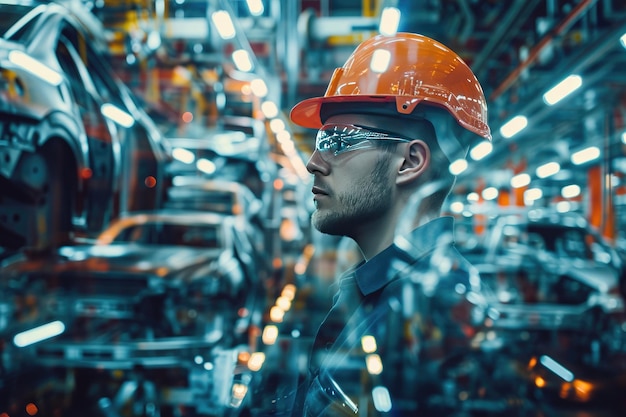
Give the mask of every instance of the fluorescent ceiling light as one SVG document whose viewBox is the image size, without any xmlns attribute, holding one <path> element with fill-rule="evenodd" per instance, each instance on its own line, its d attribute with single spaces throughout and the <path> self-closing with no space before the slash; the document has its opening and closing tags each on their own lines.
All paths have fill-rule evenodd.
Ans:
<svg viewBox="0 0 626 417">
<path fill-rule="evenodd" d="M 290 142 L 288 143 L 293 143 L 291 140 L 291 134 L 286 130 L 282 130 L 280 131 L 275 133 L 276 135 L 276 139 L 279 143 L 284 144 Z"/>
<path fill-rule="evenodd" d="M 252 16 L 258 16 L 262 15 L 264 11 L 264 7 L 263 2 L 262 0 L 246 0 L 247 6 L 249 11 Z"/>
<path fill-rule="evenodd" d="M 582 78 L 578 75 L 570 75 L 548 91 L 543 95 L 543 100 L 549 105 L 553 105 L 557 103 L 564 98 L 582 86 Z"/>
<path fill-rule="evenodd" d="M 13 50 L 8 54 L 8 59 L 15 65 L 27 71 L 33 75 L 43 80 L 52 85 L 57 86 L 61 84 L 62 80 L 62 75 L 58 72 L 23 52 L 18 50 Z"/>
<path fill-rule="evenodd" d="M 264 97 L 268 94 L 268 90 L 267 86 L 263 80 L 261 79 L 255 79 L 251 81 L 250 86 L 252 92 L 255 96 L 260 97 Z"/>
<path fill-rule="evenodd" d="M 560 165 L 556 162 L 550 162 L 539 166 L 536 170 L 536 175 L 540 178 L 545 178 L 553 175 L 559 172 L 560 170 Z"/>
<path fill-rule="evenodd" d="M 272 101 L 266 101 L 261 104 L 261 109 L 266 119 L 271 119 L 277 116 L 279 112 L 277 105 Z"/>
<path fill-rule="evenodd" d="M 16 334 L 13 339 L 14 344 L 18 347 L 25 347 L 33 344 L 62 334 L 65 330 L 65 326 L 63 322 L 59 321 L 54 321 Z"/>
<path fill-rule="evenodd" d="M 272 325 L 266 325 L 262 333 L 262 342 L 266 345 L 273 345 L 275 342 L 277 338 L 279 333 L 278 331 L 278 327 L 276 325 L 270 324 Z"/>
<path fill-rule="evenodd" d="M 488 187 L 483 190 L 481 194 L 484 199 L 487 200 L 492 200 L 498 197 L 499 192 L 498 192 L 497 188 L 493 187 Z"/>
<path fill-rule="evenodd" d="M 201 158 L 196 162 L 196 166 L 198 170 L 207 174 L 212 174 L 216 171 L 216 167 L 215 163 L 205 158 Z"/>
<path fill-rule="evenodd" d="M 596 159 L 600 156 L 600 151 L 598 147 L 592 146 L 587 148 L 586 148 L 572 154 L 571 158 L 571 162 L 576 165 L 585 164 L 583 163 L 589 162 Z"/>
<path fill-rule="evenodd" d="M 530 183 L 531 179 L 530 175 L 526 173 L 520 173 L 520 174 L 513 176 L 510 183 L 512 188 L 520 188 L 526 186 Z"/>
<path fill-rule="evenodd" d="M 134 118 L 130 114 L 125 111 L 114 105 L 109 103 L 106 103 L 101 106 L 101 113 L 106 117 L 124 127 L 129 128 L 134 125 Z"/>
<path fill-rule="evenodd" d="M 519 115 L 514 117 L 507 122 L 501 126 L 500 131 L 501 135 L 506 138 L 509 138 L 515 135 L 528 126 L 528 120 L 525 116 Z"/>
<path fill-rule="evenodd" d="M 193 163 L 195 161 L 195 157 L 194 153 L 187 149 L 181 148 L 175 148 L 172 150 L 172 154 L 173 158 L 179 161 L 184 163 L 189 164 Z"/>
<path fill-rule="evenodd" d="M 155 30 L 149 32 L 146 42 L 146 44 L 148 48 L 154 51 L 158 49 L 161 46 L 162 42 L 161 36 L 159 32 Z"/>
<path fill-rule="evenodd" d="M 389 412 L 392 408 L 392 402 L 390 394 L 387 387 L 378 385 L 380 386 L 375 386 L 372 390 L 372 402 L 375 408 L 378 412 L 385 413 Z"/>
<path fill-rule="evenodd" d="M 571 209 L 571 203 L 567 201 L 561 201 L 556 204 L 556 211 L 559 213 L 566 213 L 570 211 Z"/>
<path fill-rule="evenodd" d="M 374 353 L 366 355 L 366 367 L 370 375 L 378 375 L 382 373 L 383 367 L 382 360 L 378 354 Z"/>
<path fill-rule="evenodd" d="M 546 355 L 542 355 L 540 358 L 540 362 L 542 365 L 567 382 L 572 382 L 574 379 L 574 374 L 569 370 L 559 363 L 550 357 Z"/>
<path fill-rule="evenodd" d="M 285 124 L 282 119 L 276 118 L 271 120 L 269 125 L 272 132 L 276 133 L 285 130 Z"/>
<path fill-rule="evenodd" d="M 380 34 L 385 35 L 391 36 L 396 34 L 398 29 L 401 13 L 399 9 L 395 7 L 385 7 L 381 14 L 381 18 L 380 22 L 379 29 Z"/>
<path fill-rule="evenodd" d="M 457 202 L 459 201 L 451 203 L 450 208 L 451 212 L 459 214 L 462 213 L 464 209 L 464 204 L 461 202 Z"/>
<path fill-rule="evenodd" d="M 250 72 L 253 68 L 253 64 L 247 51 L 242 49 L 237 49 L 232 54 L 232 58 L 234 63 L 238 70 L 244 72 Z"/>
<path fill-rule="evenodd" d="M 236 34 L 236 31 L 232 20 L 228 12 L 222 10 L 212 13 L 211 18 L 217 30 L 220 37 L 225 40 L 234 38 Z"/>
<path fill-rule="evenodd" d="M 531 188 L 533 189 L 529 189 L 524 192 L 524 201 L 528 203 L 531 203 L 536 200 L 541 198 L 543 195 L 542 189 L 538 188 Z"/>
<path fill-rule="evenodd" d="M 453 175 L 458 175 L 466 170 L 468 166 L 468 162 L 464 159 L 462 158 L 452 162 L 449 166 L 449 172 Z"/>
<path fill-rule="evenodd" d="M 477 161 L 482 159 L 488 155 L 492 151 L 493 147 L 490 141 L 483 141 L 470 150 L 470 156 L 473 160 Z"/>
<path fill-rule="evenodd" d="M 581 187 L 575 184 L 571 184 L 571 185 L 566 186 L 561 189 L 561 193 L 562 197 L 567 198 L 572 198 L 577 197 L 581 192 Z"/>
</svg>

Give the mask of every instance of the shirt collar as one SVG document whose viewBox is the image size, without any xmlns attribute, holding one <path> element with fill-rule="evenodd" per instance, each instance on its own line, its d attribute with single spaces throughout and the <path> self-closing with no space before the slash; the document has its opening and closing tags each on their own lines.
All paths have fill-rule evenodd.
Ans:
<svg viewBox="0 0 626 417">
<path fill-rule="evenodd" d="M 413 263 L 430 252 L 437 246 L 453 243 L 452 233 L 454 225 L 454 218 L 445 216 L 434 219 L 416 228 L 407 236 L 397 238 L 393 244 L 366 262 L 359 265 L 354 271 L 354 275 L 359 288 L 363 295 L 368 295 L 378 290 L 395 277 L 398 271 L 395 265 L 399 259 L 402 264 Z"/>
</svg>

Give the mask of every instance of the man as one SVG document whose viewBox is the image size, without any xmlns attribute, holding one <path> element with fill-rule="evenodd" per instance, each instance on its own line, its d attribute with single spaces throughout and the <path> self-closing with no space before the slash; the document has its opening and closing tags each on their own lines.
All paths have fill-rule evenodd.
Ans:
<svg viewBox="0 0 626 417">
<path fill-rule="evenodd" d="M 304 127 L 318 129 L 315 149 L 306 166 L 314 178 L 312 190 L 316 208 L 312 216 L 313 225 L 322 233 L 351 237 L 360 247 L 364 261 L 343 276 L 331 310 L 318 331 L 311 356 L 310 377 L 299 390 L 294 416 L 451 415 L 462 408 L 460 392 L 468 387 L 457 386 L 456 377 L 462 378 L 465 367 L 456 358 L 472 351 L 471 341 L 477 334 L 484 312 L 480 294 L 480 283 L 474 270 L 455 250 L 452 237 L 453 219 L 440 216 L 441 207 L 455 180 L 448 170 L 450 162 L 465 156 L 472 142 L 491 139 L 487 118 L 486 101 L 481 87 L 471 70 L 453 51 L 430 38 L 412 33 L 399 33 L 393 36 L 377 36 L 360 44 L 341 68 L 335 70 L 325 95 L 300 102 L 291 111 L 291 121 Z"/>
</svg>

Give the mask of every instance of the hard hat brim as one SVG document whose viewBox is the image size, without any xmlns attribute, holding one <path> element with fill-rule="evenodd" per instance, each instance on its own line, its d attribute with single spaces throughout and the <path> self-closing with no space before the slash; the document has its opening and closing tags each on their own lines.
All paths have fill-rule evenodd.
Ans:
<svg viewBox="0 0 626 417">
<path fill-rule="evenodd" d="M 349 96 L 317 97 L 306 99 L 296 104 L 290 111 L 290 118 L 293 123 L 306 128 L 317 129 L 321 128 L 324 122 L 321 118 L 322 108 L 323 104 L 338 103 L 367 103 L 378 102 L 382 104 L 396 101 L 394 96 L 363 96 L 351 95 Z"/>
</svg>

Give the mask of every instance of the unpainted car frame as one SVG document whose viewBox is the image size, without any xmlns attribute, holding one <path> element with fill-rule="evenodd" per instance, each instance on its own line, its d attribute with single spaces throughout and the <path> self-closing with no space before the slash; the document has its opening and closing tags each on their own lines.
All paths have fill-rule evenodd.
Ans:
<svg viewBox="0 0 626 417">
<path fill-rule="evenodd" d="M 6 247 L 44 249 L 65 244 L 75 235 L 92 235 L 100 231 L 110 220 L 126 210 L 152 209 L 160 206 L 168 183 L 164 167 L 171 159 L 168 148 L 156 126 L 143 109 L 137 105 L 132 94 L 113 73 L 106 60 L 106 45 L 101 24 L 81 5 L 66 7 L 56 3 L 12 2 L 1 0 L 0 11 L 7 26 L 0 28 L 0 148 L 0 187 L 3 203 L 0 207 L 0 244 Z"/>
<path fill-rule="evenodd" d="M 501 348 L 521 360 L 525 365 L 522 370 L 535 392 L 550 392 L 557 398 L 581 403 L 607 399 L 616 400 L 615 393 L 626 387 L 626 370 L 623 365 L 626 353 L 626 316 L 619 284 L 624 265 L 617 252 L 580 215 L 535 211 L 531 210 L 494 216 L 491 228 L 487 232 L 482 250 L 473 249 L 467 253 L 487 286 L 489 307 L 486 330 Z"/>
<path fill-rule="evenodd" d="M 238 354 L 249 350 L 248 344 L 261 317 L 264 304 L 262 283 L 251 281 L 249 259 L 240 259 L 236 251 L 250 252 L 241 233 L 236 224 L 240 218 L 209 213 L 173 213 L 166 209 L 171 222 L 177 215 L 189 225 L 211 224 L 218 229 L 219 243 L 196 247 L 177 244 L 170 245 L 113 241 L 126 225 L 157 221 L 159 215 L 147 213 L 132 215 L 133 219 L 121 219 L 93 245 L 62 247 L 55 258 L 33 258 L 21 253 L 6 262 L 1 271 L 3 318 L 0 332 L 11 361 L 3 364 L 6 379 L 33 366 L 130 372 L 140 368 L 149 373 L 161 369 L 187 369 L 188 387 L 156 385 L 155 389 L 168 391 L 168 395 L 157 395 L 161 406 L 183 405 L 196 407 L 211 415 L 233 415 L 248 404 L 247 390 L 253 375 Z M 54 325 L 63 327 L 58 336 L 25 344 L 19 341 Z M 167 221 L 168 215 L 164 214 L 159 219 Z M 20 398 L 12 393 L 6 398 Z"/>
</svg>

